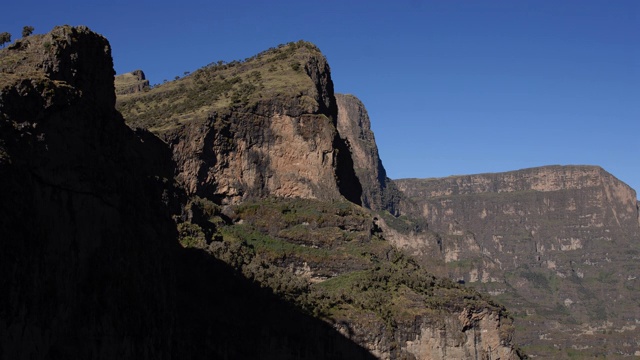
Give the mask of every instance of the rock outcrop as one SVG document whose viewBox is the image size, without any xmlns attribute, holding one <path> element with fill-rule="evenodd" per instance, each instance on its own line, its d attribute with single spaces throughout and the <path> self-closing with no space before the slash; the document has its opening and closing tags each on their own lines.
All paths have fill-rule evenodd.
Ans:
<svg viewBox="0 0 640 360">
<path fill-rule="evenodd" d="M 157 87 L 146 93 L 122 98 L 119 106 L 132 126 L 143 126 L 161 136 L 172 148 L 179 170 L 177 178 L 189 193 L 209 198 L 219 203 L 237 203 L 245 199 L 269 196 L 313 198 L 328 200 L 344 197 L 359 204 L 362 188 L 354 172 L 350 152 L 336 130 L 337 109 L 329 67 L 323 55 L 311 44 L 299 42 L 266 52 L 243 63 L 212 66 L 201 69 L 182 79 Z M 141 113 L 138 108 L 162 108 L 152 122 L 144 121 L 149 112 Z M 172 109 L 173 103 L 184 103 L 183 109 Z M 172 102 L 161 102 L 164 96 L 173 98 Z"/>
<path fill-rule="evenodd" d="M 548 356 L 567 357 L 571 351 L 581 351 L 589 356 L 617 352 L 631 355 L 640 349 L 636 342 L 640 317 L 637 306 L 638 288 L 640 225 L 635 191 L 598 166 L 549 166 L 504 173 L 459 176 L 437 179 L 411 179 L 395 180 L 396 186 L 419 207 L 413 214 L 427 220 L 430 232 L 405 234 L 394 238 L 395 242 L 409 251 L 428 260 L 438 274 L 463 281 L 496 296 L 515 312 L 517 321 L 524 330 L 516 332 L 516 341 Z"/>
<path fill-rule="evenodd" d="M 114 108 L 113 65 L 107 40 L 83 27 L 63 26 L 45 35 L 33 35 L 0 52 L 0 186 L 3 190 L 0 215 L 0 359 L 90 359 L 154 359 L 167 358 L 188 359 L 256 358 L 273 359 L 372 359 L 370 354 L 323 322 L 305 314 L 265 290 L 238 275 L 232 268 L 197 250 L 180 248 L 173 216 L 177 215 L 185 194 L 172 183 L 176 167 L 169 147 L 148 131 L 132 131 Z"/>
<path fill-rule="evenodd" d="M 134 71 L 116 76 L 114 80 L 115 90 L 116 95 L 123 95 L 136 93 L 151 89 L 150 88 L 150 84 L 142 70 L 134 70 Z"/>
<path fill-rule="evenodd" d="M 388 178 L 380 158 L 368 114 L 363 103 L 356 97 L 351 95 L 335 94 L 338 108 L 337 127 L 339 134 L 346 142 L 351 152 L 354 164 L 355 172 L 362 186 L 362 205 L 376 211 L 385 210 L 396 215 L 399 195 L 394 183 Z"/>
<path fill-rule="evenodd" d="M 384 326 L 375 327 L 370 324 L 365 327 L 354 327 L 348 328 L 343 325 L 337 326 L 345 335 L 366 346 L 369 351 L 379 359 L 390 360 L 400 358 L 410 358 L 424 360 L 470 359 L 521 359 L 522 355 L 510 344 L 510 337 L 507 341 L 504 336 L 512 332 L 511 322 L 503 323 L 506 319 L 493 310 L 484 309 L 478 311 L 464 310 L 447 317 L 438 318 L 434 316 L 422 317 L 418 316 L 408 323 L 396 323 L 395 336 L 390 338 L 388 334 L 391 330 Z"/>
</svg>

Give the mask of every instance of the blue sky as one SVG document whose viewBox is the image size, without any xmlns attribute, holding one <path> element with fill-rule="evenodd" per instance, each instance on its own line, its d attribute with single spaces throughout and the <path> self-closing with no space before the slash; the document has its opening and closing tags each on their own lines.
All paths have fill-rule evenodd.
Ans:
<svg viewBox="0 0 640 360">
<path fill-rule="evenodd" d="M 86 25 L 110 39 L 117 73 L 141 68 L 155 84 L 218 60 L 243 59 L 277 44 L 303 39 L 317 44 L 330 62 L 336 92 L 355 94 L 364 102 L 369 112 L 383 162 L 390 177 L 437 177 L 459 174 L 505 171 L 551 164 L 597 164 L 640 191 L 640 1 L 542 0 L 495 1 L 491 0 L 393 1 L 180 1 L 56 1 L 24 1 L 4 3 L 0 18 L 0 31 L 10 31 L 16 39 L 24 25 L 34 25 L 37 33 L 46 32 L 57 24 Z"/>
</svg>

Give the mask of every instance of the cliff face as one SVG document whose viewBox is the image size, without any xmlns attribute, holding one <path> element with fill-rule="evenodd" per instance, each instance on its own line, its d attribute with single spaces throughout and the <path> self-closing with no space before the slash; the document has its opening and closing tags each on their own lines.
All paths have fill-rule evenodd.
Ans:
<svg viewBox="0 0 640 360">
<path fill-rule="evenodd" d="M 370 359 L 371 355 L 325 323 L 303 313 L 267 291 L 241 277 L 227 265 L 197 250 L 180 248 L 173 216 L 177 214 L 185 195 L 172 185 L 175 167 L 169 147 L 147 131 L 132 131 L 114 108 L 113 68 L 108 41 L 85 28 L 57 27 L 49 34 L 31 36 L 0 52 L 0 186 L 3 190 L 0 216 L 0 359 L 66 358 L 137 359 L 180 358 L 263 358 L 267 359 L 326 358 Z"/>
<path fill-rule="evenodd" d="M 627 354 L 633 354 L 639 347 L 631 340 L 638 335 L 635 324 L 640 318 L 634 299 L 638 296 L 636 274 L 640 269 L 638 262 L 640 231 L 635 191 L 599 167 L 585 166 L 550 166 L 504 173 L 457 176 L 439 179 L 407 179 L 395 181 L 397 185 L 420 208 L 414 214 L 427 220 L 430 232 L 395 237 L 396 243 L 425 258 L 438 259 L 439 273 L 471 284 L 498 297 L 516 314 L 519 322 L 527 326 L 525 330 L 516 332 L 516 342 L 551 348 L 557 345 L 593 355 L 603 351 L 605 343 Z"/>
<path fill-rule="evenodd" d="M 362 205 L 373 210 L 387 210 L 393 214 L 397 214 L 398 190 L 388 177 L 380 159 L 374 135 L 371 129 L 371 123 L 367 111 L 361 101 L 352 95 L 335 94 L 338 108 L 337 127 L 339 134 L 346 142 L 352 155 L 355 172 L 362 186 Z"/>
<path fill-rule="evenodd" d="M 510 345 L 510 339 L 505 340 L 504 335 L 512 331 L 511 322 L 502 317 L 495 311 L 486 309 L 482 310 L 464 310 L 436 320 L 434 316 L 416 317 L 410 322 L 396 324 L 395 336 L 391 338 L 384 332 L 391 330 L 380 324 L 376 327 L 369 323 L 367 327 L 358 326 L 347 328 L 338 324 L 339 330 L 359 343 L 365 344 L 368 350 L 378 358 L 388 360 L 400 358 L 409 358 L 425 360 L 466 359 L 503 359 L 510 360 L 521 359 L 521 355 Z"/>
<path fill-rule="evenodd" d="M 210 65 L 184 78 L 158 86 L 148 92 L 118 96 L 118 106 L 130 126 L 148 128 L 169 144 L 178 167 L 176 178 L 191 197 L 189 222 L 180 224 L 183 245 L 199 248 L 226 262 L 244 275 L 317 315 L 354 342 L 381 358 L 445 359 L 450 353 L 465 359 L 500 354 L 506 359 L 520 358 L 511 342 L 511 320 L 500 307 L 449 281 L 437 282 L 418 267 L 401 268 L 403 258 L 382 238 L 371 214 L 353 204 L 363 204 L 374 209 L 395 211 L 394 187 L 386 177 L 380 162 L 367 115 L 361 103 L 353 97 L 334 95 L 328 64 L 314 45 L 300 42 L 268 50 L 245 61 Z M 416 273 L 423 274 L 424 281 L 418 281 Z"/>
<path fill-rule="evenodd" d="M 353 169 L 353 163 L 345 143 L 336 130 L 337 109 L 329 67 L 321 53 L 311 44 L 300 42 L 267 51 L 243 63 L 221 64 L 203 68 L 184 78 L 166 85 L 156 87 L 147 93 L 121 98 L 119 106 L 132 126 L 144 126 L 155 132 L 171 145 L 179 170 L 177 180 L 192 194 L 210 198 L 220 203 L 237 203 L 244 199 L 269 196 L 314 198 L 329 200 L 344 197 L 359 204 L 362 189 Z M 139 112 L 140 108 L 173 106 L 155 99 L 171 96 L 172 101 L 185 103 L 183 109 L 166 108 L 150 121 L 144 121 L 151 111 Z"/>
</svg>

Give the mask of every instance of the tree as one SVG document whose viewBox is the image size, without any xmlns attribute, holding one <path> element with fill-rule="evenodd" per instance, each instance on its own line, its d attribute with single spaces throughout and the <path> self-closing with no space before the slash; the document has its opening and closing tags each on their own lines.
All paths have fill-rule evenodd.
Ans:
<svg viewBox="0 0 640 360">
<path fill-rule="evenodd" d="M 0 45 L 2 45 L 4 47 L 5 44 L 10 42 L 11 40 L 11 34 L 7 32 L 4 32 L 0 33 Z"/>
<path fill-rule="evenodd" d="M 32 26 L 24 26 L 22 32 L 22 37 L 27 37 L 33 33 L 34 29 L 34 27 Z"/>
</svg>

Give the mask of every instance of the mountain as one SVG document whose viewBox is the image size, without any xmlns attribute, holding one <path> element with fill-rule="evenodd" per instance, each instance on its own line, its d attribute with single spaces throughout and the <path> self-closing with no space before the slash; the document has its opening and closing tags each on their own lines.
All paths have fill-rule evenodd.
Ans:
<svg viewBox="0 0 640 360">
<path fill-rule="evenodd" d="M 0 216 L 0 358 L 262 358 L 266 359 L 473 358 L 522 358 L 512 343 L 512 319 L 504 308 L 470 288 L 434 276 L 387 241 L 373 213 L 362 207 L 363 191 L 348 142 L 337 130 L 338 109 L 327 62 L 313 45 L 301 42 L 274 48 L 244 62 L 210 65 L 184 78 L 143 91 L 119 95 L 117 112 L 112 61 L 108 41 L 84 27 L 62 26 L 45 35 L 28 36 L 0 51 L 0 180 L 3 191 Z"/>
<path fill-rule="evenodd" d="M 427 221 L 429 231 L 416 232 L 397 237 L 396 244 L 430 264 L 429 269 L 439 275 L 451 277 L 492 295 L 508 306 L 516 318 L 515 339 L 527 352 L 557 358 L 637 355 L 640 345 L 636 342 L 640 335 L 637 323 L 640 318 L 640 296 L 637 275 L 640 271 L 640 226 L 636 193 L 628 186 L 598 166 L 546 166 L 503 173 L 457 176 L 435 179 L 410 179 L 394 180 L 395 185 L 416 205 L 407 211 Z"/>
<path fill-rule="evenodd" d="M 355 205 L 363 204 L 379 208 L 393 203 L 393 186 L 384 173 L 368 122 L 360 120 L 365 108 L 355 97 L 335 95 L 329 67 L 325 58 L 313 44 L 300 41 L 267 50 L 242 62 L 213 63 L 183 78 L 157 86 L 147 92 L 118 96 L 118 107 L 131 127 L 144 127 L 163 139 L 171 148 L 178 167 L 176 179 L 185 188 L 190 199 L 185 206 L 185 221 L 178 224 L 182 245 L 201 249 L 233 266 L 244 275 L 321 318 L 380 358 L 469 358 L 478 354 L 516 358 L 520 356 L 510 343 L 511 320 L 502 307 L 451 281 L 435 278 L 388 243 L 377 225 L 375 215 Z M 373 177 L 365 170 L 373 163 L 377 172 Z"/>
<path fill-rule="evenodd" d="M 180 246 L 173 216 L 178 216 L 185 193 L 172 183 L 175 167 L 169 147 L 148 131 L 131 131 L 114 107 L 113 67 L 108 40 L 82 27 L 75 28 L 64 26 L 44 35 L 30 36 L 0 52 L 3 73 L 0 82 L 0 184 L 3 190 L 0 213 L 0 358 L 7 359 L 212 358 L 348 358 L 369 359 L 373 356 L 325 323 L 310 316 L 237 274 L 230 266 L 206 254 Z"/>
<path fill-rule="evenodd" d="M 354 173 L 352 160 L 344 142 L 339 136 L 336 128 L 337 108 L 328 64 L 318 49 L 310 43 L 300 42 L 263 52 L 244 62 L 212 64 L 178 80 L 155 87 L 151 91 L 120 96 L 117 105 L 131 126 L 147 128 L 155 133 L 171 146 L 179 169 L 177 180 L 190 193 L 220 202 L 237 203 L 250 198 L 268 196 L 314 198 L 328 200 L 345 198 L 356 203 L 360 202 L 362 188 Z"/>
</svg>

